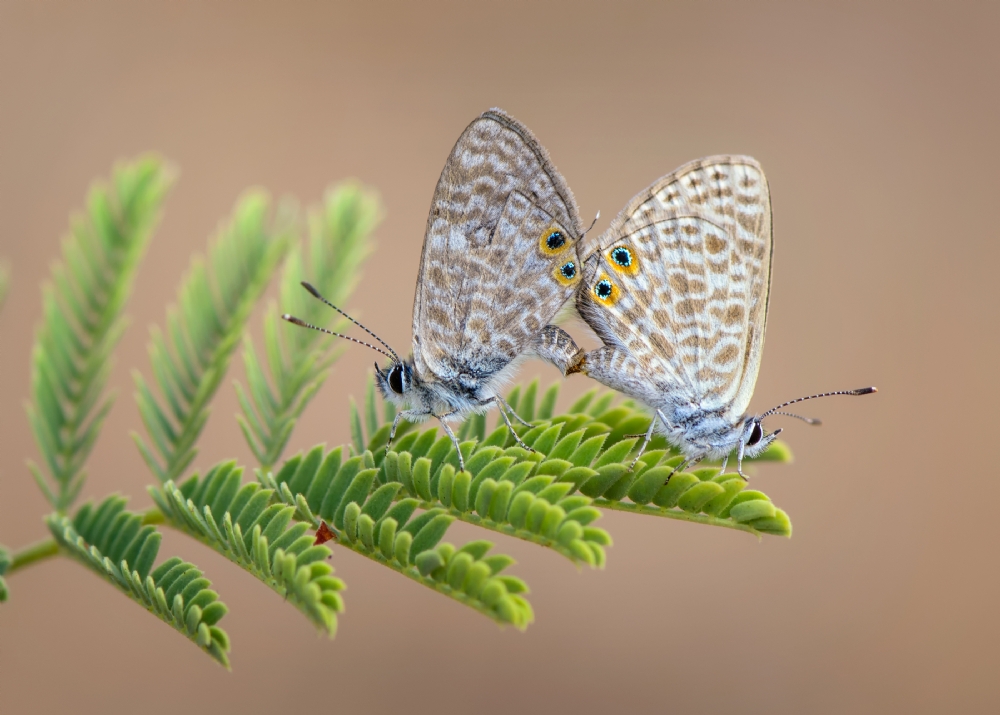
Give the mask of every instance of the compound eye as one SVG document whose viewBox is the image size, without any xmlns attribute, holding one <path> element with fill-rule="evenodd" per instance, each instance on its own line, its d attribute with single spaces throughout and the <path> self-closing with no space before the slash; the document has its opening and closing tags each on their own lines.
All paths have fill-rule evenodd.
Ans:
<svg viewBox="0 0 1000 715">
<path fill-rule="evenodd" d="M 395 365 L 390 371 L 388 378 L 388 383 L 391 390 L 395 393 L 401 395 L 403 392 L 403 384 L 402 365 Z"/>
<path fill-rule="evenodd" d="M 746 444 L 748 446 L 752 446 L 758 443 L 762 439 L 763 435 L 763 430 L 760 423 L 755 423 Z"/>
</svg>

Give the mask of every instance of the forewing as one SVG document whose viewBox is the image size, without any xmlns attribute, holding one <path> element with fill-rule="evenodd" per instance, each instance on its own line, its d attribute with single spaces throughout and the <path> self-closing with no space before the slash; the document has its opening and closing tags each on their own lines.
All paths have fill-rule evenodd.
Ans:
<svg viewBox="0 0 1000 715">
<path fill-rule="evenodd" d="M 758 162 L 747 156 L 715 156 L 689 163 L 638 194 L 590 249 L 577 302 L 582 315 L 606 343 L 620 346 L 647 364 L 652 379 L 661 381 L 681 399 L 694 401 L 705 409 L 721 409 L 738 418 L 748 407 L 760 365 L 766 320 L 772 249 L 770 202 L 766 180 Z M 618 265 L 614 251 L 625 247 L 635 258 L 630 266 Z M 595 288 L 604 279 L 614 288 L 606 298 Z"/>
<path fill-rule="evenodd" d="M 413 310 L 414 357 L 418 371 L 446 380 L 462 373 L 476 379 L 489 377 L 515 359 L 567 301 L 581 277 L 575 247 L 583 231 L 574 198 L 545 151 L 526 127 L 496 108 L 483 114 L 467 127 L 452 150 L 436 187 L 428 219 Z M 564 242 L 551 249 L 547 237 L 558 232 Z M 569 262 L 574 263 L 572 278 L 566 278 L 560 269 Z"/>
</svg>

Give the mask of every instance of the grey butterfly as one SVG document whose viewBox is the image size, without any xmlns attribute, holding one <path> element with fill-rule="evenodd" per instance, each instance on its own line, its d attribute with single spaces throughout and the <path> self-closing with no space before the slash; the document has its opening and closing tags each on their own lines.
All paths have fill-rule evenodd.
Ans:
<svg viewBox="0 0 1000 715">
<path fill-rule="evenodd" d="M 400 419 L 415 421 L 436 417 L 455 445 L 461 469 L 465 469 L 457 439 L 448 422 L 498 406 L 503 419 L 522 447 L 529 449 L 516 435 L 509 416 L 523 423 L 499 393 L 522 359 L 534 354 L 567 371 L 580 352 L 570 337 L 551 322 L 581 280 L 576 248 L 584 233 L 573 195 L 546 152 L 527 128 L 500 110 L 492 109 L 474 120 L 460 136 L 446 162 L 435 190 L 427 223 L 413 308 L 411 357 L 405 360 L 364 326 L 386 350 L 362 342 L 390 358 L 391 363 L 383 369 L 376 364 L 377 383 L 383 397 L 404 408 L 396 417 L 388 440 L 391 445 Z M 318 329 L 286 314 L 286 321 Z M 314 288 L 305 287 L 322 300 Z"/>
<path fill-rule="evenodd" d="M 779 411 L 793 402 L 839 394 L 859 395 L 877 392 L 875 387 L 826 393 L 793 400 L 758 415 L 747 414 L 761 360 L 768 309 L 772 251 L 771 209 L 768 185 L 759 163 L 747 156 L 715 156 L 692 162 L 661 178 L 631 200 L 606 231 L 586 248 L 583 275 L 576 297 L 576 309 L 605 345 L 574 360 L 568 371 L 584 373 L 610 387 L 643 402 L 653 410 L 653 417 L 632 465 L 638 460 L 657 427 L 686 458 L 678 470 L 706 458 L 726 461 L 735 449 L 741 477 L 743 457 L 754 456 L 766 449 L 782 430 L 765 433 L 762 420 L 778 413 L 815 423 L 819 421 Z"/>
</svg>

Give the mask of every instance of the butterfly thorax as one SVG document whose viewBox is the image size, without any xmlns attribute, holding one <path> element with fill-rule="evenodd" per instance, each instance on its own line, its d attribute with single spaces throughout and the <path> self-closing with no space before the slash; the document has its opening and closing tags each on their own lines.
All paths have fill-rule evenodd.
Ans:
<svg viewBox="0 0 1000 715">
<path fill-rule="evenodd" d="M 742 436 L 745 431 L 746 417 L 742 417 L 735 421 L 721 409 L 706 409 L 696 405 L 676 405 L 659 411 L 667 420 L 660 420 L 660 429 L 669 442 L 680 450 L 686 457 L 695 458 L 721 459 L 738 447 Z"/>
</svg>

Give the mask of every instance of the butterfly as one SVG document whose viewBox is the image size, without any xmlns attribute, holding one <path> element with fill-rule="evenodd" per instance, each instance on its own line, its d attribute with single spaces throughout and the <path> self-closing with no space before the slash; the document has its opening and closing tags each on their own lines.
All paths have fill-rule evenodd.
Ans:
<svg viewBox="0 0 1000 715">
<path fill-rule="evenodd" d="M 654 413 L 632 466 L 638 461 L 657 428 L 685 457 L 675 472 L 705 459 L 722 460 L 723 471 L 734 449 L 741 477 L 743 458 L 757 456 L 771 444 L 782 429 L 767 433 L 762 423 L 767 416 L 782 414 L 815 423 L 819 421 L 779 411 L 795 402 L 833 395 L 863 395 L 878 391 L 874 387 L 825 393 L 793 400 L 760 414 L 746 414 L 760 367 L 767 318 L 773 245 L 768 183 L 758 162 L 747 156 L 714 156 L 692 162 L 663 177 L 633 198 L 600 237 L 584 251 L 583 277 L 576 296 L 576 310 L 605 344 L 569 367 L 646 404 Z"/>
<path fill-rule="evenodd" d="M 412 422 L 436 417 L 456 448 L 460 469 L 465 469 L 457 438 L 448 423 L 497 406 L 516 442 L 531 452 L 514 431 L 510 417 L 526 425 L 499 393 L 522 359 L 534 354 L 567 371 L 582 359 L 583 353 L 562 329 L 550 323 L 580 283 L 580 268 L 576 248 L 584 233 L 573 194 L 541 145 L 526 127 L 499 109 L 491 109 L 474 120 L 459 137 L 446 162 L 434 192 L 425 233 L 413 307 L 411 357 L 403 359 L 379 337 L 351 318 L 386 349 L 350 338 L 387 356 L 391 362 L 385 369 L 375 365 L 377 385 L 384 398 L 404 408 L 394 419 L 387 446 L 391 445 L 401 418 Z M 347 317 L 308 284 L 303 284 L 313 295 Z M 302 326 L 322 330 L 286 314 L 282 318 Z"/>
</svg>

